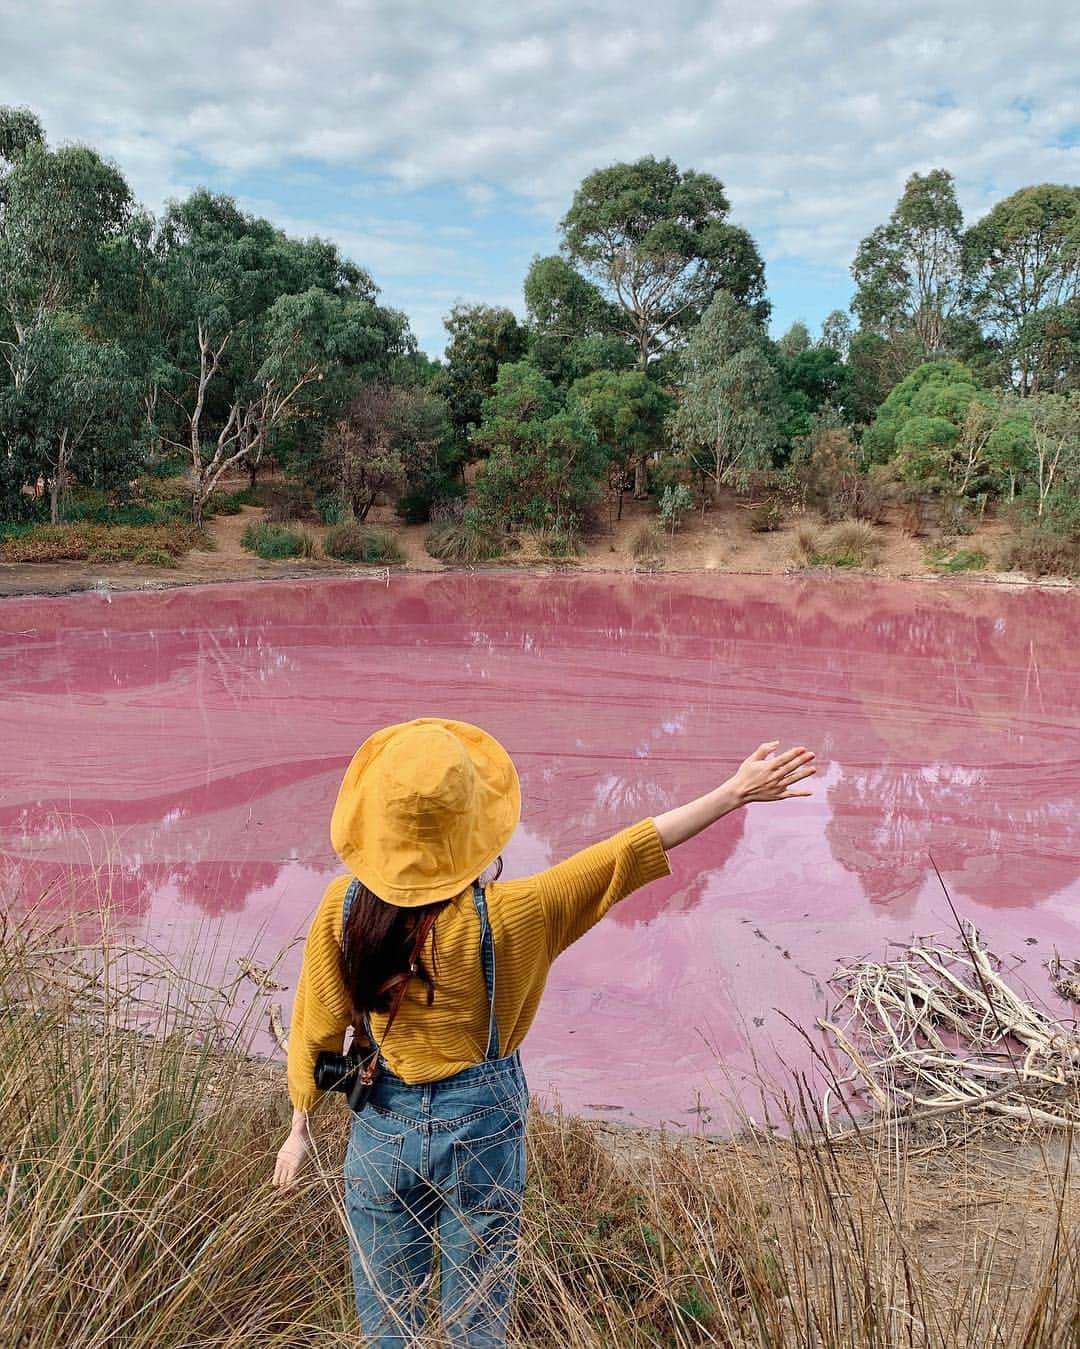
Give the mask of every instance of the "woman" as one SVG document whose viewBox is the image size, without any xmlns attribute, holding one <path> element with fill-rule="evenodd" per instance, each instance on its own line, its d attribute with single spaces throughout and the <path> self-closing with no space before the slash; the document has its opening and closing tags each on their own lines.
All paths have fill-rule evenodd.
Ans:
<svg viewBox="0 0 1080 1349">
<path fill-rule="evenodd" d="M 748 802 L 810 795 L 795 785 L 813 773 L 812 754 L 800 747 L 770 758 L 780 742 L 761 745 L 726 783 L 694 801 L 630 827 L 537 875 L 518 881 L 484 883 L 513 833 L 521 811 L 518 777 L 507 752 L 488 733 L 462 722 L 423 718 L 378 731 L 359 748 L 344 778 L 331 821 L 331 842 L 350 873 L 329 885 L 308 932 L 289 1036 L 288 1083 L 294 1110 L 292 1132 L 278 1154 L 273 1185 L 292 1186 L 310 1148 L 307 1118 L 320 1096 L 313 1073 L 319 1051 L 341 1052 L 347 1027 L 378 1048 L 378 1068 L 366 1106 L 354 1112 L 345 1163 L 345 1193 L 357 1311 L 368 1342 L 379 1347 L 413 1344 L 424 1323 L 435 1245 L 439 1250 L 438 1296 L 444 1332 L 453 1345 L 494 1346 L 505 1344 L 525 1172 L 524 1142 L 527 1090 L 517 1050 L 534 1017 L 552 960 L 634 889 L 669 873 L 667 852 Z"/>
</svg>

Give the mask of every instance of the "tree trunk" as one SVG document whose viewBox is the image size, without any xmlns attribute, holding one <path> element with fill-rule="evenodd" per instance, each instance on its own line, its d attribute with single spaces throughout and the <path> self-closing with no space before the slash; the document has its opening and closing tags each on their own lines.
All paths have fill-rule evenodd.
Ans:
<svg viewBox="0 0 1080 1349">
<path fill-rule="evenodd" d="M 249 459 L 247 467 L 249 478 L 249 490 L 254 493 L 256 486 L 257 474 L 259 463 L 258 459 Z"/>
<path fill-rule="evenodd" d="M 192 503 L 192 519 L 193 523 L 196 527 L 201 526 L 202 522 L 204 500 L 202 492 L 201 484 L 197 484 L 193 492 Z"/>
<path fill-rule="evenodd" d="M 643 454 L 635 459 L 634 466 L 634 498 L 639 501 L 647 496 L 647 456 Z"/>
<path fill-rule="evenodd" d="M 57 478 L 53 477 L 49 482 L 50 514 L 50 522 L 54 525 L 59 524 L 59 483 Z"/>
</svg>

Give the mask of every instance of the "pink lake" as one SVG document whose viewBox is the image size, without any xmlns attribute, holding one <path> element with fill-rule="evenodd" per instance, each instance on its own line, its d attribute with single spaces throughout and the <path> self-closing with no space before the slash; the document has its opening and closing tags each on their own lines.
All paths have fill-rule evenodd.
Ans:
<svg viewBox="0 0 1080 1349">
<path fill-rule="evenodd" d="M 416 715 L 440 714 L 481 723 L 508 745 L 522 775 L 523 822 L 506 855 L 507 874 L 525 874 L 715 785 L 763 739 L 808 744 L 820 757 L 812 799 L 750 807 L 673 853 L 673 876 L 630 898 L 557 962 L 524 1056 L 533 1091 L 584 1112 L 697 1130 L 730 1120 L 733 1099 L 761 1118 L 757 1073 L 779 1085 L 812 1062 L 789 1018 L 812 1034 L 836 962 L 953 927 L 930 854 L 957 904 L 1028 986 L 1046 995 L 1044 958 L 1080 955 L 1080 642 L 1080 606 L 1074 592 L 803 577 L 536 576 L 487 573 L 262 583 L 6 601 L 0 607 L 0 874 L 7 903 L 22 905 L 50 886 L 48 904 L 63 908 L 108 865 L 113 927 L 177 951 L 196 944 L 265 961 L 290 947 L 278 970 L 287 1022 L 307 922 L 336 864 L 328 839 L 328 817 L 345 764 L 371 729 Z"/>
</svg>

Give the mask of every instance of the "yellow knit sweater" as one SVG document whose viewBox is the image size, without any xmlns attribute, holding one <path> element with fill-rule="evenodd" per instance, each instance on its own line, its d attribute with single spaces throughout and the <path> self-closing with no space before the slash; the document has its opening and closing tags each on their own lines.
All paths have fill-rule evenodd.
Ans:
<svg viewBox="0 0 1080 1349">
<path fill-rule="evenodd" d="M 533 877 L 489 884 L 486 895 L 496 955 L 496 1011 L 503 1055 L 520 1046 L 533 1020 L 553 959 L 603 917 L 611 905 L 652 880 L 669 874 L 669 864 L 653 820 L 647 819 Z M 488 1025 L 487 999 L 479 956 L 480 922 L 469 889 L 448 904 L 436 921 L 438 967 L 435 1002 L 428 1007 L 425 986 L 411 982 L 383 1052 L 391 1070 L 408 1083 L 440 1080 L 484 1059 Z M 339 969 L 343 899 L 351 877 L 345 875 L 329 883 L 308 932 L 289 1033 L 288 1086 L 294 1107 L 309 1112 L 321 1095 L 312 1081 L 316 1056 L 322 1049 L 340 1053 L 353 1015 Z M 381 1041 L 386 1017 L 372 1015 L 372 1030 Z M 430 962 L 430 941 L 424 956 Z"/>
</svg>

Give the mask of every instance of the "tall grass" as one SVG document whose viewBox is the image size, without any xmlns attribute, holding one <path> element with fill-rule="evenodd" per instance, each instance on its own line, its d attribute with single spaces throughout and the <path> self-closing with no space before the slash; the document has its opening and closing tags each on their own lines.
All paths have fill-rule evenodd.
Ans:
<svg viewBox="0 0 1080 1349">
<path fill-rule="evenodd" d="M 356 1345 L 339 1174 L 349 1117 L 339 1097 L 327 1097 L 314 1118 L 317 1158 L 295 1191 L 275 1192 L 268 1183 L 290 1120 L 282 1067 L 245 1053 L 268 993 L 228 1023 L 230 995 L 214 995 L 205 977 L 112 936 L 80 946 L 60 928 L 4 923 L 0 932 L 0 1317 L 6 1344 L 42 1348 Z M 530 1168 L 512 1343 L 517 1346 L 822 1346 L 826 1349 L 891 1349 L 899 1345 L 1061 1349 L 1080 1337 L 1078 1193 L 1069 1163 L 1071 1139 L 1016 1132 L 943 1148 L 935 1137 L 866 1128 L 842 1145 L 805 1126 L 790 1139 L 752 1132 L 725 1141 L 625 1131 L 563 1114 L 532 1112 L 529 1136 Z"/>
</svg>

